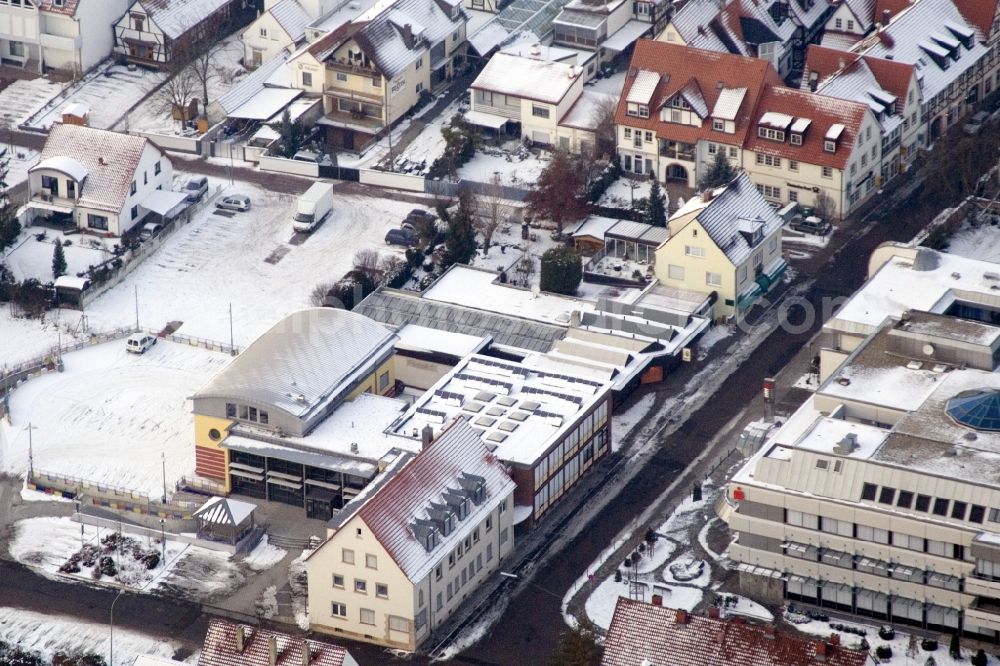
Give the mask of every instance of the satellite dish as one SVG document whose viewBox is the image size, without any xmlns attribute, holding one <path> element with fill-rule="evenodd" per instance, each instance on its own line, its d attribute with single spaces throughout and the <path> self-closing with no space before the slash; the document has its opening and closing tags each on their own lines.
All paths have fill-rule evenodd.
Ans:
<svg viewBox="0 0 1000 666">
<path fill-rule="evenodd" d="M 933 345 L 929 344 L 924 344 L 922 348 L 923 354 L 927 356 L 932 356 L 935 350 Z"/>
</svg>

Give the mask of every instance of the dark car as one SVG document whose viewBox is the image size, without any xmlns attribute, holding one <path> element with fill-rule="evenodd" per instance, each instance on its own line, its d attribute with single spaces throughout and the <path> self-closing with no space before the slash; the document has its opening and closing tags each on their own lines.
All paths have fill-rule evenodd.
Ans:
<svg viewBox="0 0 1000 666">
<path fill-rule="evenodd" d="M 399 229 L 390 229 L 385 236 L 385 242 L 389 245 L 400 245 L 406 247 L 415 247 L 418 243 L 417 236 L 411 230 L 401 228 Z"/>
<path fill-rule="evenodd" d="M 822 236 L 830 232 L 832 225 L 816 216 L 810 216 L 803 219 L 796 219 L 791 222 L 790 227 L 792 230 Z"/>
</svg>

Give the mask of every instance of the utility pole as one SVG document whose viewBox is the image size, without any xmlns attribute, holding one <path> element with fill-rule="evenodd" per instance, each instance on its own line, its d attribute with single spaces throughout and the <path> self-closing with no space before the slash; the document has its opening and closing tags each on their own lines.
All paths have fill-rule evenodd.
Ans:
<svg viewBox="0 0 1000 666">
<path fill-rule="evenodd" d="M 33 452 L 32 431 L 36 428 L 29 422 L 26 428 L 29 436 L 29 449 L 28 453 L 29 471 L 29 481 L 33 481 L 34 476 L 33 463 Z"/>
<path fill-rule="evenodd" d="M 392 83 L 391 79 L 387 79 L 386 92 L 385 101 L 386 99 L 386 125 L 388 132 L 389 156 L 389 171 L 393 173 L 394 169 L 391 118 L 391 105 Z"/>
<path fill-rule="evenodd" d="M 167 501 L 166 478 L 165 465 L 165 452 L 161 452 L 161 457 L 163 476 L 163 493 L 162 497 L 161 502 L 165 505 Z"/>
<path fill-rule="evenodd" d="M 230 335 L 230 350 L 231 356 L 235 356 L 236 352 L 234 342 L 233 324 L 232 309 L 232 304 L 230 301 L 229 306 L 229 313 Z"/>
<path fill-rule="evenodd" d="M 139 312 L 139 305 L 138 298 L 137 285 L 134 285 L 135 314 L 136 316 L 136 325 L 137 333 L 140 327 Z"/>
</svg>

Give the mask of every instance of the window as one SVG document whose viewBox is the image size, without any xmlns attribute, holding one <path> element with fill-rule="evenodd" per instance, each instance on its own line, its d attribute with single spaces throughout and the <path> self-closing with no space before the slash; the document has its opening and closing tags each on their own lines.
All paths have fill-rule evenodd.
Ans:
<svg viewBox="0 0 1000 666">
<path fill-rule="evenodd" d="M 777 168 L 781 168 L 781 158 L 775 156 L 757 153 L 756 158 L 756 163 L 759 165 L 764 165 Z"/>
<path fill-rule="evenodd" d="M 508 528 L 505 527 L 501 530 L 499 540 L 499 544 L 502 545 L 506 543 L 508 539 Z"/>
<path fill-rule="evenodd" d="M 389 630 L 393 631 L 409 633 L 410 630 L 409 621 L 404 618 L 390 615 L 388 619 Z"/>
<path fill-rule="evenodd" d="M 924 538 L 896 532 L 894 532 L 892 537 L 893 545 L 920 552 L 923 552 L 924 548 Z"/>
<path fill-rule="evenodd" d="M 487 544 L 487 562 L 491 561 L 493 557 L 493 547 L 492 543 L 488 543 L 490 544 Z"/>
<path fill-rule="evenodd" d="M 653 133 L 650 131 L 645 131 L 644 136 L 644 141 L 647 142 L 652 142 L 653 140 Z"/>
<path fill-rule="evenodd" d="M 130 211 L 131 219 L 134 220 L 138 217 L 138 207 L 137 205 L 132 207 Z"/>
<path fill-rule="evenodd" d="M 836 142 L 831 140 L 824 140 L 824 151 L 832 153 L 836 151 Z"/>
<path fill-rule="evenodd" d="M 354 590 L 358 593 L 367 594 L 367 584 L 365 580 L 359 579 L 355 579 L 354 584 Z"/>
<path fill-rule="evenodd" d="M 975 523 L 982 524 L 984 520 L 985 512 L 985 507 L 978 505 L 972 505 L 969 516 L 969 521 Z"/>
<path fill-rule="evenodd" d="M 455 31 L 452 36 L 452 41 L 457 41 L 459 38 L 459 31 Z"/>
<path fill-rule="evenodd" d="M 713 119 L 712 127 L 714 131 L 724 131 L 725 127 L 724 120 L 718 119 Z"/>
<path fill-rule="evenodd" d="M 375 626 L 375 612 L 370 609 L 366 609 L 362 608 L 360 611 L 360 624 L 370 625 Z"/>
<path fill-rule="evenodd" d="M 550 110 L 546 107 L 536 105 L 532 105 L 532 116 L 547 119 L 550 117 Z"/>
<path fill-rule="evenodd" d="M 862 154 L 861 159 L 861 164 L 862 168 L 866 166 L 867 166 L 868 159 L 866 154 Z"/>
<path fill-rule="evenodd" d="M 843 26 L 843 19 L 839 18 L 835 18 L 835 28 L 840 30 Z"/>
<path fill-rule="evenodd" d="M 134 179 L 131 183 L 130 188 L 130 193 L 131 195 L 135 195 L 137 191 L 137 184 L 135 180 Z"/>
<path fill-rule="evenodd" d="M 779 130 L 762 126 L 758 126 L 758 137 L 783 142 L 785 137 L 785 133 L 783 130 Z"/>
<path fill-rule="evenodd" d="M 144 22 L 145 16 L 141 14 L 131 14 L 133 29 L 139 32 L 144 32 Z"/>
<path fill-rule="evenodd" d="M 917 494 L 916 500 L 915 509 L 921 512 L 925 512 L 929 511 L 931 499 L 931 497 L 923 494 Z"/>
<path fill-rule="evenodd" d="M 829 466 L 829 461 L 825 459 L 816 459 L 816 468 L 818 469 L 827 470 Z"/>
<path fill-rule="evenodd" d="M 486 517 L 485 524 L 485 529 L 487 532 L 491 531 L 492 527 L 492 515 Z"/>
<path fill-rule="evenodd" d="M 648 106 L 644 105 L 638 105 L 637 111 L 639 117 L 644 118 L 648 118 L 649 116 Z"/>
<path fill-rule="evenodd" d="M 87 222 L 88 228 L 100 230 L 108 230 L 108 217 L 105 216 L 88 213 L 87 218 Z"/>
<path fill-rule="evenodd" d="M 848 18 L 847 23 L 847 28 L 850 32 L 854 30 L 854 21 Z"/>
<path fill-rule="evenodd" d="M 435 607 L 436 610 L 439 611 L 442 609 L 443 605 L 442 593 L 438 592 L 436 596 Z M 450 599 L 450 592 L 449 597 Z"/>
<path fill-rule="evenodd" d="M 379 391 L 383 391 L 388 388 L 389 382 L 389 372 L 384 372 L 379 375 L 378 381 Z"/>
<path fill-rule="evenodd" d="M 823 166 L 825 167 L 822 167 L 822 176 L 825 178 L 832 178 L 833 174 L 833 172 L 832 167 L 827 166 Z"/>
<path fill-rule="evenodd" d="M 387 584 L 380 583 L 376 583 L 375 589 L 377 597 L 388 598 L 388 588 Z M 420 593 L 422 597 L 422 589 Z M 420 604 L 422 606 L 422 600 Z"/>
<path fill-rule="evenodd" d="M 418 82 L 415 87 L 415 91 L 417 94 L 421 93 L 424 89 L 424 87 L 422 82 Z"/>
<path fill-rule="evenodd" d="M 861 499 L 863 500 L 874 501 L 876 497 L 877 493 L 877 485 L 869 483 L 864 483 L 862 490 Z"/>
<path fill-rule="evenodd" d="M 625 127 L 623 131 L 624 138 L 627 139 L 631 139 L 632 137 L 632 129 L 628 127 Z"/>
<path fill-rule="evenodd" d="M 889 533 L 886 529 L 876 528 L 865 525 L 857 525 L 857 539 L 885 544 L 889 544 Z"/>
<path fill-rule="evenodd" d="M 423 62 L 423 57 L 421 56 L 422 57 L 418 58 L 415 64 L 415 69 L 419 70 L 422 66 Z"/>
<path fill-rule="evenodd" d="M 348 75 L 345 73 L 341 72 L 337 72 L 336 76 L 336 80 L 339 82 L 347 82 L 348 80 Z"/>
<path fill-rule="evenodd" d="M 347 612 L 346 605 L 342 603 L 336 602 L 331 602 L 331 615 L 335 617 L 339 617 L 346 618 Z"/>
<path fill-rule="evenodd" d="M 738 149 L 735 147 L 729 147 L 729 157 L 732 158 L 736 158 L 738 155 Z"/>
<path fill-rule="evenodd" d="M 259 36 L 262 38 L 267 38 L 267 31 L 266 27 L 260 27 L 259 30 Z"/>
<path fill-rule="evenodd" d="M 910 491 L 901 490 L 898 495 L 896 503 L 897 507 L 905 508 L 909 509 L 912 505 L 914 497 L 914 493 Z"/>
<path fill-rule="evenodd" d="M 682 266 L 672 264 L 668 264 L 668 278 L 675 280 L 685 280 L 685 268 Z"/>
<path fill-rule="evenodd" d="M 939 516 L 946 516 L 948 513 L 949 500 L 942 498 L 935 498 L 933 506 L 932 513 Z"/>
<path fill-rule="evenodd" d="M 768 198 L 777 199 L 781 199 L 781 189 L 780 187 L 762 184 L 757 184 L 756 187 L 761 194 Z"/>
<path fill-rule="evenodd" d="M 344 588 L 345 583 L 344 576 L 339 574 L 332 574 L 332 583 L 333 587 L 338 588 Z"/>
<path fill-rule="evenodd" d="M 700 247 L 685 245 L 685 255 L 688 256 L 700 258 L 704 258 L 705 254 L 704 248 Z"/>
<path fill-rule="evenodd" d="M 480 539 L 480 532 L 478 527 L 476 527 L 473 532 L 472 539 L 473 543 L 478 543 Z"/>
<path fill-rule="evenodd" d="M 801 134 L 794 133 L 790 135 L 790 144 L 797 146 L 801 146 L 803 142 L 803 138 Z"/>
<path fill-rule="evenodd" d="M 342 549 L 342 561 L 347 564 L 354 564 L 354 551 L 349 549 L 344 548 L 346 549 Z"/>
<path fill-rule="evenodd" d="M 706 272 L 706 285 L 709 286 L 719 287 L 722 283 L 722 278 L 721 274 L 712 272 Z"/>
<path fill-rule="evenodd" d="M 154 166 L 154 175 L 159 175 L 161 172 L 161 162 L 157 161 Z"/>
<path fill-rule="evenodd" d="M 436 568 L 435 571 L 435 579 L 436 581 L 440 581 L 442 577 L 442 565 L 439 564 Z"/>
<path fill-rule="evenodd" d="M 800 169 L 798 168 L 799 164 L 796 160 L 789 160 L 789 164 L 788 167 L 790 171 L 796 172 Z"/>
<path fill-rule="evenodd" d="M 378 87 L 381 85 L 381 81 L 380 77 L 374 76 L 371 79 L 371 85 L 374 87 Z"/>
<path fill-rule="evenodd" d="M 312 87 L 312 74 L 309 72 L 302 72 L 302 85 L 305 87 Z"/>
<path fill-rule="evenodd" d="M 454 583 L 450 582 L 447 585 L 447 598 L 450 602 L 453 596 L 453 584 Z"/>
<path fill-rule="evenodd" d="M 265 425 L 269 423 L 269 416 L 267 411 L 260 410 L 259 415 L 259 422 Z"/>
<path fill-rule="evenodd" d="M 854 526 L 852 522 L 824 517 L 821 518 L 821 528 L 823 532 L 848 537 L 853 537 L 854 533 Z"/>
<path fill-rule="evenodd" d="M 708 146 L 708 152 L 711 156 L 712 155 L 716 154 L 717 150 L 717 145 L 713 143 L 709 143 Z"/>
<path fill-rule="evenodd" d="M 788 193 L 789 202 L 798 202 L 798 192 L 790 189 Z"/>
<path fill-rule="evenodd" d="M 366 568 L 377 569 L 377 556 L 370 554 L 366 554 Z"/>
<path fill-rule="evenodd" d="M 961 520 L 965 520 L 967 509 L 967 502 L 955 501 L 952 506 L 951 515 L 953 519 Z"/>
<path fill-rule="evenodd" d="M 788 524 L 809 529 L 819 529 L 819 517 L 815 514 L 808 513 L 791 510 L 786 510 L 786 515 L 785 522 Z"/>
<path fill-rule="evenodd" d="M 926 539 L 926 552 L 935 555 L 945 557 L 949 555 L 951 549 L 949 548 L 950 544 L 938 540 Z"/>
<path fill-rule="evenodd" d="M 878 502 L 884 504 L 891 505 L 895 498 L 896 489 L 889 487 L 882 487 L 879 495 Z"/>
</svg>

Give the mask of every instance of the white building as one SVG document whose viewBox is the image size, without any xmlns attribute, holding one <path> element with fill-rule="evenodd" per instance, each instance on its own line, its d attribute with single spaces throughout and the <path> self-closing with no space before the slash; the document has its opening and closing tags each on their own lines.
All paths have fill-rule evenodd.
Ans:
<svg viewBox="0 0 1000 666">
<path fill-rule="evenodd" d="M 444 622 L 473 590 L 497 569 L 513 547 L 513 481 L 467 421 L 459 417 L 434 440 L 427 434 L 422 451 L 415 456 L 407 454 L 389 466 L 381 483 L 375 483 L 328 524 L 328 539 L 306 558 L 309 591 L 308 610 L 311 630 L 412 650 Z"/>
<path fill-rule="evenodd" d="M 40 72 L 50 69 L 64 70 L 78 76 L 110 55 L 114 42 L 113 33 L 110 29 L 124 14 L 129 4 L 128 0 L 5 0 L 0 3 L 0 63 Z"/>
<path fill-rule="evenodd" d="M 241 33 L 241 39 L 244 45 L 244 62 L 248 68 L 256 68 L 273 58 L 283 51 L 291 51 L 305 40 L 305 29 L 313 19 L 296 0 L 281 0 L 261 15 Z"/>
<path fill-rule="evenodd" d="M 146 138 L 82 126 L 54 123 L 51 128 L 38 163 L 29 170 L 30 201 L 27 205 L 33 219 L 40 216 L 69 218 L 78 229 L 105 235 L 120 236 L 138 224 L 151 212 L 167 216 L 183 204 L 184 194 L 169 192 L 172 181 L 172 164 L 164 153 Z"/>
</svg>

